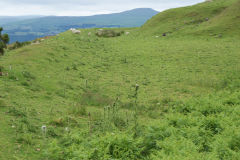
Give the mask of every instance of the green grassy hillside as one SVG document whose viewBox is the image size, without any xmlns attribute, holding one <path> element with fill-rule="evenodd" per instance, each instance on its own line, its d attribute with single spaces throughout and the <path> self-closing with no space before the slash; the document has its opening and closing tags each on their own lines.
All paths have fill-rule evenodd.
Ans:
<svg viewBox="0 0 240 160">
<path fill-rule="evenodd" d="M 211 2 L 205 2 L 194 6 L 186 7 L 175 9 L 168 10 L 159 14 L 155 16 L 151 19 L 144 25 L 143 24 L 142 30 L 150 34 L 156 35 L 166 33 L 170 36 L 189 36 L 187 35 L 194 36 L 204 36 L 205 38 L 210 37 L 235 36 L 239 37 L 240 33 L 240 18 L 239 20 L 240 14 L 239 10 L 240 6 L 240 0 L 227 0 L 229 1 L 221 0 L 214 0 Z"/>
<path fill-rule="evenodd" d="M 152 160 L 167 159 L 186 160 L 190 159 L 237 160 L 240 156 L 240 122 L 239 118 L 240 112 L 240 83 L 239 66 L 240 54 L 239 37 L 230 35 L 237 34 L 238 30 L 224 31 L 225 26 L 231 26 L 237 28 L 238 21 L 230 21 L 230 17 L 222 16 L 226 13 L 236 13 L 237 1 L 215 1 L 190 7 L 170 10 L 156 16 L 141 28 L 125 28 L 113 30 L 130 32 L 119 37 L 107 38 L 101 38 L 96 36 L 97 29 L 85 29 L 79 34 L 73 34 L 70 30 L 53 37 L 47 38 L 37 43 L 7 52 L 0 59 L 1 71 L 6 74 L 0 78 L 0 159 L 27 160 L 37 159 L 42 160 L 74 160 L 81 159 L 104 160 L 117 159 L 121 160 L 146 159 Z M 188 20 L 192 19 L 192 11 L 199 12 L 208 11 L 202 18 L 209 17 L 209 21 L 205 22 L 196 29 L 193 24 L 185 25 L 184 29 L 163 37 L 159 35 L 173 27 L 175 23 L 180 22 L 180 18 Z M 217 27 L 223 36 L 209 36 L 208 29 Z"/>
</svg>

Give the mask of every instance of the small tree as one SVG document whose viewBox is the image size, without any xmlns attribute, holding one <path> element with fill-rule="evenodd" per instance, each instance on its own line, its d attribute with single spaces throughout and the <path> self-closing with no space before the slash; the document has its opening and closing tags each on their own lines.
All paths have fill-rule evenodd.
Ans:
<svg viewBox="0 0 240 160">
<path fill-rule="evenodd" d="M 9 43 L 9 38 L 8 34 L 4 34 L 2 35 L 3 28 L 1 26 L 0 29 L 0 55 L 4 55 L 4 48 L 7 48 L 7 44 Z"/>
</svg>

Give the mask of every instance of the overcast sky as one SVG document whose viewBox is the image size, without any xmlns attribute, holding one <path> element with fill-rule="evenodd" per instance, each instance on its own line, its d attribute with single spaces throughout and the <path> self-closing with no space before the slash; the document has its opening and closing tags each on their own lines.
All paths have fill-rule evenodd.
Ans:
<svg viewBox="0 0 240 160">
<path fill-rule="evenodd" d="M 108 13 L 115 13 L 136 8 L 152 8 L 158 11 L 162 11 L 171 8 L 190 5 L 205 1 L 203 0 L 0 0 L 0 5 L 1 7 L 0 12 L 0 16 L 4 16 L 33 15 L 46 15 L 69 16 L 82 16 L 99 14 Z"/>
</svg>

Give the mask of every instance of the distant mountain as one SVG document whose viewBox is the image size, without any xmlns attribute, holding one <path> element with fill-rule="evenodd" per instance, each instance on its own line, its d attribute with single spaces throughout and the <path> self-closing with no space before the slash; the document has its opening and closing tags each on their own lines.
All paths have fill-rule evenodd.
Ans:
<svg viewBox="0 0 240 160">
<path fill-rule="evenodd" d="M 148 8 L 138 8 L 140 9 L 135 9 L 119 13 L 98 15 L 90 16 L 71 17 L 67 16 L 50 16 L 31 19 L 24 20 L 16 22 L 9 23 L 3 25 L 5 32 L 10 35 L 11 42 L 18 41 L 27 41 L 35 39 L 39 37 L 54 35 L 67 30 L 71 28 L 102 28 L 109 27 L 107 28 L 116 27 L 138 27 L 142 25 L 149 19 L 153 16 L 157 14 L 158 12 L 152 9 Z"/>
<path fill-rule="evenodd" d="M 23 20 L 31 19 L 43 17 L 44 16 L 36 15 L 32 15 L 30 16 L 0 16 L 0 25 L 6 24 L 14 22 L 22 21 Z"/>
</svg>

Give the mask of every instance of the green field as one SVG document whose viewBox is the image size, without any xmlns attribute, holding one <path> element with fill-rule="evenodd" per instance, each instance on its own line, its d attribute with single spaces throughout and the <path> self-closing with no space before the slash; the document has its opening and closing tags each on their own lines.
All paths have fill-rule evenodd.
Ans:
<svg viewBox="0 0 240 160">
<path fill-rule="evenodd" d="M 113 30 L 131 32 L 118 37 L 106 38 L 100 38 L 94 34 L 99 29 L 87 29 L 81 30 L 81 34 L 74 34 L 68 31 L 44 40 L 39 44 L 30 45 L 14 50 L 6 52 L 4 56 L 0 57 L 0 65 L 8 76 L 0 76 L 0 160 L 29 160 L 129 160 L 139 159 L 154 160 L 188 160 L 192 159 L 201 160 L 240 160 L 240 64 L 240 27 L 240 0 L 215 0 L 215 1 L 202 3 L 194 6 L 168 10 L 157 15 L 140 28 L 122 28 Z M 166 36 L 161 35 L 166 32 Z"/>
</svg>

